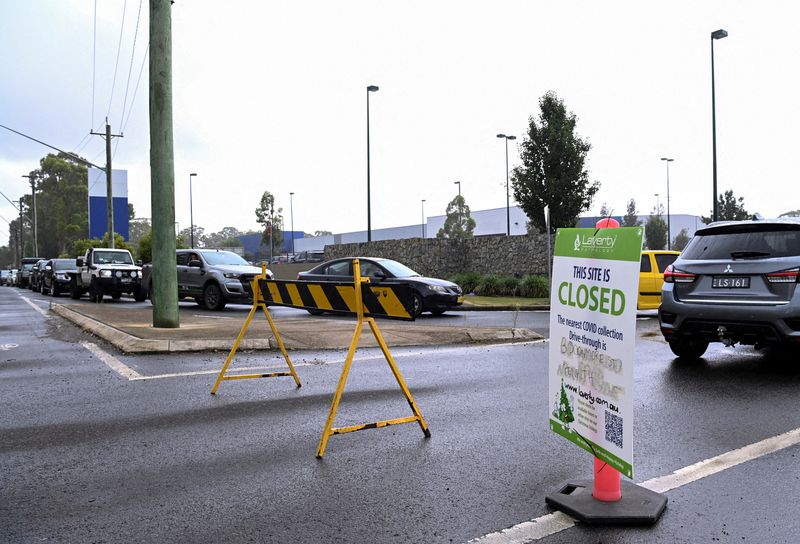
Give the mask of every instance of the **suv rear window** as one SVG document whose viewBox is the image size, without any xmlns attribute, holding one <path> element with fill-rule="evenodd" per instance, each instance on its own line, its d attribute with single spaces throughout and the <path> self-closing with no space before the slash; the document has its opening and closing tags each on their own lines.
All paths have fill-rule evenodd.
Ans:
<svg viewBox="0 0 800 544">
<path fill-rule="evenodd" d="M 756 258 L 768 258 L 794 256 L 800 255 L 800 230 L 795 226 L 770 225 L 768 229 L 755 225 L 744 225 L 707 232 L 699 231 L 687 246 L 682 255 L 682 259 L 702 260 L 707 259 Z"/>
</svg>

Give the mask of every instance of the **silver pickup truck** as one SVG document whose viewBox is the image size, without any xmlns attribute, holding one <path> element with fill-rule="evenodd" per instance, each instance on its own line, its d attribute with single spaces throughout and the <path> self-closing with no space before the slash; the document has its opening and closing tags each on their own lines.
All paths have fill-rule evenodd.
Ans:
<svg viewBox="0 0 800 544">
<path fill-rule="evenodd" d="M 199 305 L 210 310 L 222 310 L 227 303 L 251 304 L 252 300 L 251 282 L 254 276 L 261 274 L 261 268 L 253 266 L 238 255 L 229 251 L 206 249 L 181 249 L 176 251 L 178 299 L 191 298 Z M 143 267 L 142 285 L 146 288 L 152 302 L 152 265 L 148 264 Z M 274 276 L 271 271 L 267 270 L 267 275 L 271 280 Z"/>
</svg>

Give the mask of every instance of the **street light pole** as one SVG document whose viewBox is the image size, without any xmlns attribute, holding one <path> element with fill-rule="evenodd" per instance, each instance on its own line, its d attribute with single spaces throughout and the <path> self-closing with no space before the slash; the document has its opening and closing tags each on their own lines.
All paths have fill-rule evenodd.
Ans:
<svg viewBox="0 0 800 544">
<path fill-rule="evenodd" d="M 291 224 L 290 222 L 291 228 L 291 251 L 293 257 L 295 253 L 294 240 L 293 215 L 293 198 L 294 192 L 290 192 L 290 218 Z"/>
<path fill-rule="evenodd" d="M 190 231 L 191 243 L 191 247 L 193 250 L 195 246 L 194 241 L 194 233 L 193 212 L 192 189 L 192 178 L 198 175 L 195 173 L 190 173 L 189 177 L 190 185 Z"/>
<path fill-rule="evenodd" d="M 33 250 L 34 256 L 39 256 L 38 247 L 38 222 L 36 200 L 35 180 L 35 176 L 29 174 L 20 176 L 26 178 L 30 181 L 32 196 L 33 218 Z"/>
<path fill-rule="evenodd" d="M 422 221 L 422 237 L 424 240 L 425 236 L 425 222 L 424 203 L 427 201 L 424 199 L 421 200 L 421 204 L 422 214 L 421 213 Z"/>
<path fill-rule="evenodd" d="M 461 209 L 462 209 L 460 196 L 461 198 L 461 181 L 457 181 L 453 183 L 457 185 L 458 185 L 458 194 L 459 198 L 458 209 L 459 224 L 459 228 L 463 228 L 462 224 Z"/>
<path fill-rule="evenodd" d="M 668 250 L 671 250 L 671 233 L 670 210 L 670 194 L 669 171 L 669 163 L 675 160 L 671 158 L 662 157 L 661 160 L 665 161 L 666 165 L 667 183 L 667 214 L 668 236 L 667 238 Z"/>
<path fill-rule="evenodd" d="M 510 236 L 510 206 L 509 183 L 509 178 L 508 155 L 508 140 L 515 140 L 517 136 L 501 134 L 497 134 L 497 138 L 501 138 L 505 139 L 505 147 L 506 169 L 506 182 L 507 212 L 507 236 Z"/>
<path fill-rule="evenodd" d="M 712 143 L 713 165 L 713 196 L 712 221 L 718 221 L 718 216 L 717 180 L 716 134 L 715 103 L 715 81 L 714 58 L 714 41 L 728 36 L 728 32 L 723 29 L 720 29 L 711 33 L 711 76 L 712 82 Z"/>
<path fill-rule="evenodd" d="M 370 92 L 377 92 L 380 87 L 373 85 L 369 85 L 367 88 L 367 241 L 371 243 L 371 204 L 370 181 L 370 130 L 369 107 L 369 98 Z"/>
</svg>

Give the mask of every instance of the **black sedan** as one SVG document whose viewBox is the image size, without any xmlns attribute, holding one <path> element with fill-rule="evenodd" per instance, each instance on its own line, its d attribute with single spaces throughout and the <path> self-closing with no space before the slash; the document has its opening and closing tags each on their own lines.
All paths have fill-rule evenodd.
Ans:
<svg viewBox="0 0 800 544">
<path fill-rule="evenodd" d="M 414 298 L 413 304 L 414 316 L 418 317 L 423 311 L 428 311 L 435 315 L 440 315 L 461 305 L 463 300 L 461 287 L 454 283 L 441 279 L 424 277 L 397 261 L 380 258 L 369 258 L 359 257 L 361 277 L 370 277 L 370 283 L 406 284 L 411 287 Z M 330 281 L 353 282 L 353 257 L 327 261 L 306 272 L 298 273 L 298 280 L 309 281 Z M 324 313 L 320 310 L 308 310 L 315 315 Z"/>
</svg>

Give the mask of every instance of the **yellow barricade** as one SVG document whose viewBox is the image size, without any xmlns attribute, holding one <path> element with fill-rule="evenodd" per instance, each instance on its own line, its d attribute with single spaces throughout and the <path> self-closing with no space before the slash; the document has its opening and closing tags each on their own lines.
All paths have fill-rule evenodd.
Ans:
<svg viewBox="0 0 800 544">
<path fill-rule="evenodd" d="M 262 273 L 254 278 L 251 284 L 253 295 L 253 305 L 239 334 L 211 390 L 212 396 L 216 393 L 222 381 L 231 380 L 292 376 L 298 388 L 302 385 L 286 350 L 277 328 L 270 315 L 259 288 L 259 279 L 266 279 L 266 265 L 262 265 Z M 252 319 L 258 309 L 261 309 L 267 318 L 268 322 L 289 368 L 289 372 L 278 372 L 263 374 L 239 374 L 227 375 L 227 370 L 241 342 L 244 337 Z"/>
<path fill-rule="evenodd" d="M 409 320 L 413 320 L 413 292 L 407 284 L 392 284 L 384 283 L 373 285 L 368 283 L 368 278 L 360 281 L 361 303 L 356 303 L 356 285 L 352 282 L 330 282 L 292 281 L 259 279 L 260 290 L 267 304 L 314 310 L 319 310 L 338 314 L 357 315 L 360 307 L 362 314 L 376 317 Z"/>
<path fill-rule="evenodd" d="M 330 436 L 367 429 L 407 423 L 417 422 L 427 438 L 431 433 L 404 380 L 393 358 L 374 318 L 378 317 L 413 320 L 412 304 L 414 299 L 408 285 L 369 285 L 369 278 L 361 278 L 359 259 L 353 259 L 354 283 L 267 280 L 265 269 L 252 282 L 254 300 L 252 309 L 211 391 L 214 395 L 222 380 L 293 375 L 299 388 L 300 383 L 274 323 L 267 308 L 267 304 L 307 309 L 318 309 L 332 312 L 356 315 L 357 322 L 317 451 L 317 458 L 323 457 Z M 390 368 L 412 411 L 411 416 L 345 427 L 333 427 L 338 408 L 365 322 L 368 324 Z M 262 309 L 291 371 L 282 373 L 226 376 L 226 372 L 257 308 Z"/>
</svg>

